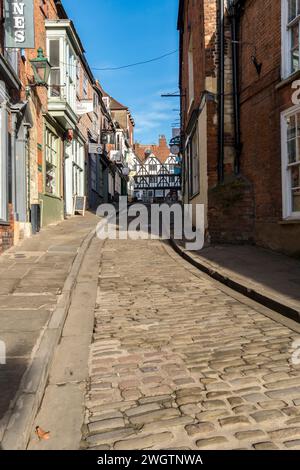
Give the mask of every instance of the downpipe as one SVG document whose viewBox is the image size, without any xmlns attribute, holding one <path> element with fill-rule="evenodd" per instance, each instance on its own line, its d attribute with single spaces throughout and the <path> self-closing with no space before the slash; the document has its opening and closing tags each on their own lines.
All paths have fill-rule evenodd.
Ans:
<svg viewBox="0 0 300 470">
<path fill-rule="evenodd" d="M 225 86 L 224 84 L 225 80 L 224 76 L 225 62 L 225 45 L 224 22 L 224 0 L 218 0 L 218 8 L 219 12 L 218 25 L 219 49 L 219 59 L 218 82 L 218 149 L 219 147 L 218 156 L 218 179 L 220 185 L 224 182 L 224 116 L 225 112 L 224 101 Z"/>
</svg>

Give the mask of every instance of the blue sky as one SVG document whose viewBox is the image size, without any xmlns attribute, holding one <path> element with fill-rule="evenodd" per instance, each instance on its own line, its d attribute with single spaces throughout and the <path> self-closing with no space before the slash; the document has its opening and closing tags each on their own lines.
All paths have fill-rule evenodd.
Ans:
<svg viewBox="0 0 300 470">
<path fill-rule="evenodd" d="M 178 0 L 64 0 L 63 3 L 70 17 L 73 21 L 85 47 L 87 58 L 91 67 L 101 68 L 121 66 L 150 59 L 178 49 L 177 18 Z M 157 62 L 117 71 L 92 71 L 106 91 L 118 100 L 130 108 L 136 123 L 135 140 L 145 143 L 153 143 L 157 141 L 159 134 L 164 134 L 170 139 L 172 124 L 179 120 L 179 100 L 175 98 L 160 98 L 161 93 L 178 91 L 178 55 L 174 54 Z"/>
</svg>

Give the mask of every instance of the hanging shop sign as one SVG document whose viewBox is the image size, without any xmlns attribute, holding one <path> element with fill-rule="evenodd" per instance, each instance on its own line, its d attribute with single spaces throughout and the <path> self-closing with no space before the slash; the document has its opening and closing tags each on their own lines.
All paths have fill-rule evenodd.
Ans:
<svg viewBox="0 0 300 470">
<path fill-rule="evenodd" d="M 34 20 L 34 7 L 33 0 L 24 0 L 20 1 L 14 0 L 5 0 L 5 20 L 4 24 L 5 28 L 5 48 L 11 48 L 34 49 L 35 47 Z"/>
<path fill-rule="evenodd" d="M 93 112 L 94 108 L 94 105 L 92 100 L 84 100 L 82 101 L 78 101 L 77 104 L 77 114 L 80 115 L 89 114 L 87 113 Z"/>
<path fill-rule="evenodd" d="M 89 154 L 95 154 L 99 155 L 103 154 L 104 148 L 103 150 L 103 145 L 99 144 L 91 143 L 89 143 Z"/>
</svg>

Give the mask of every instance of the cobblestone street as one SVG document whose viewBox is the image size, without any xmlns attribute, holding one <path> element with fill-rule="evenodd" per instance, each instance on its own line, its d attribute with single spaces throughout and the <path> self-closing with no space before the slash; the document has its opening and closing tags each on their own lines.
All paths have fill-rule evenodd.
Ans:
<svg viewBox="0 0 300 470">
<path fill-rule="evenodd" d="M 107 241 L 102 248 L 95 320 L 94 340 L 89 359 L 90 380 L 86 403 L 86 415 L 82 445 L 91 449 L 105 450 L 154 449 L 300 449 L 300 367 L 291 365 L 292 343 L 299 335 L 291 329 L 261 313 L 267 310 L 221 286 L 192 267 L 171 250 L 169 246 L 159 241 Z"/>
</svg>

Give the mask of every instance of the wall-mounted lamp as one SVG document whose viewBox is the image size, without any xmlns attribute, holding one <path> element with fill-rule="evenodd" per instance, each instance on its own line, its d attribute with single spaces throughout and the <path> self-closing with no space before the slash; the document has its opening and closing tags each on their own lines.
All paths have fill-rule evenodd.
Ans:
<svg viewBox="0 0 300 470">
<path fill-rule="evenodd" d="M 43 86 L 48 87 L 48 83 L 49 77 L 51 70 L 51 65 L 48 60 L 44 55 L 42 47 L 37 50 L 38 55 L 37 58 L 30 60 L 32 67 L 34 75 L 34 79 L 35 83 L 31 85 L 32 87 L 37 86 Z"/>
</svg>

